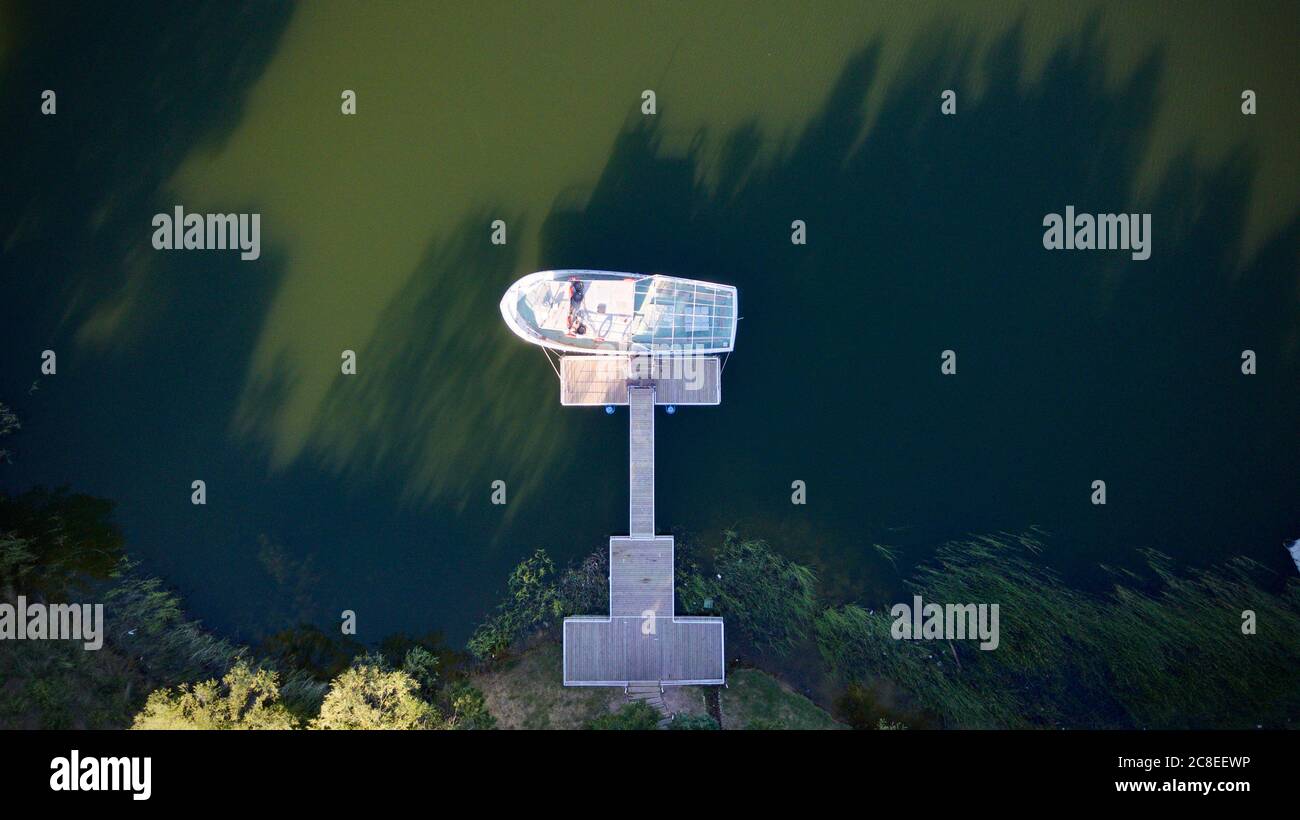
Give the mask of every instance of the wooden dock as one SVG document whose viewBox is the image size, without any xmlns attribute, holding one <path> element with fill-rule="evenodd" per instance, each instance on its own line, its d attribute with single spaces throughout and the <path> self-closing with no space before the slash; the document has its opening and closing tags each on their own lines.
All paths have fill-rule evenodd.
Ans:
<svg viewBox="0 0 1300 820">
<path fill-rule="evenodd" d="M 674 538 L 655 535 L 654 508 L 654 411 L 658 384 L 636 383 L 629 387 L 625 379 L 623 401 L 613 403 L 629 405 L 629 536 L 616 536 L 610 539 L 610 615 L 566 617 L 563 628 L 565 686 L 627 686 L 635 682 L 658 682 L 662 685 L 725 683 L 725 638 L 722 618 L 675 616 Z"/>
<path fill-rule="evenodd" d="M 610 538 L 611 615 L 617 617 L 656 617 L 673 615 L 674 603 L 673 570 L 674 560 L 674 544 L 672 536 L 656 537 L 616 537 Z"/>
<path fill-rule="evenodd" d="M 632 357 L 606 356 L 564 356 L 560 367 L 561 403 L 566 406 L 628 405 L 629 388 L 635 386 L 653 386 L 655 390 L 654 403 L 662 405 L 718 405 L 721 400 L 721 368 L 719 359 L 713 356 L 656 355 Z"/>
<path fill-rule="evenodd" d="M 594 618 L 575 617 L 566 619 L 564 625 L 564 683 L 568 686 L 628 686 L 634 682 L 657 681 L 662 685 L 718 685 L 724 683 L 724 632 L 720 618 Z"/>
</svg>

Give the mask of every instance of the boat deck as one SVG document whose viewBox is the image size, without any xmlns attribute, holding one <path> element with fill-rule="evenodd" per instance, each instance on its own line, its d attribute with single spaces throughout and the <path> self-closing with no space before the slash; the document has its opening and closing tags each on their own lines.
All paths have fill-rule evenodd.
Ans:
<svg viewBox="0 0 1300 820">
<path fill-rule="evenodd" d="M 697 355 L 732 351 L 739 319 L 736 287 L 676 277 L 587 270 L 553 270 L 533 273 L 519 279 L 504 293 L 499 309 L 511 330 L 529 342 L 559 351 L 649 355 L 677 355 L 686 349 Z"/>
<path fill-rule="evenodd" d="M 721 400 L 720 360 L 713 356 L 566 356 L 561 359 L 560 375 L 561 401 L 564 406 L 623 406 L 629 404 L 629 388 L 633 386 L 654 386 L 654 403 L 662 405 L 719 405 Z"/>
</svg>

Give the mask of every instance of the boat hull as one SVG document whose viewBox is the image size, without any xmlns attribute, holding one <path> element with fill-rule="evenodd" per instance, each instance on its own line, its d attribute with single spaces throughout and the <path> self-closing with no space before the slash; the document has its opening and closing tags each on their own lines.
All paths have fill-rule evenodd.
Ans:
<svg viewBox="0 0 1300 820">
<path fill-rule="evenodd" d="M 566 353 L 599 355 L 716 354 L 733 350 L 737 321 L 737 290 L 732 286 L 665 276 L 589 270 L 556 270 L 532 273 L 516 281 L 504 294 L 499 307 L 507 326 L 522 339 L 536 345 Z"/>
</svg>

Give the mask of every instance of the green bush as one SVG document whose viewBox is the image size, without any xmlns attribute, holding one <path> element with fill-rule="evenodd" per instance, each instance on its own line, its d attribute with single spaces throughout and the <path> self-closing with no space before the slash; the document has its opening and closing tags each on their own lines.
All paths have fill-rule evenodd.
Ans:
<svg viewBox="0 0 1300 820">
<path fill-rule="evenodd" d="M 450 723 L 453 728 L 459 730 L 486 730 L 495 728 L 496 720 L 489 712 L 484 694 L 476 688 L 464 683 L 452 687 L 450 694 L 450 701 L 452 716 Z"/>
<path fill-rule="evenodd" d="M 480 661 L 494 660 L 506 654 L 514 644 L 535 630 L 553 625 L 569 615 L 601 613 L 608 609 L 608 556 L 606 551 L 599 551 L 557 575 L 553 561 L 544 550 L 539 550 L 515 567 L 508 580 L 508 594 L 495 613 L 477 627 L 467 644 L 470 653 Z"/>
<path fill-rule="evenodd" d="M 716 730 L 721 729 L 716 721 L 711 715 L 697 715 L 680 713 L 673 716 L 666 728 L 673 730 Z"/>
<path fill-rule="evenodd" d="M 640 731 L 656 729 L 662 716 L 655 708 L 642 701 L 636 701 L 625 705 L 616 712 L 611 713 L 595 718 L 586 727 L 593 730 L 635 730 Z"/>
</svg>

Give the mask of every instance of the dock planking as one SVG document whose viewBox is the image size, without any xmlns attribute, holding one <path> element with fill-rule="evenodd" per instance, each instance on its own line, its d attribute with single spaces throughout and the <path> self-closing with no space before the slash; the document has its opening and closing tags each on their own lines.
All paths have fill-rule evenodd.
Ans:
<svg viewBox="0 0 1300 820">
<path fill-rule="evenodd" d="M 724 682 L 724 639 L 722 618 L 651 618 L 617 617 L 608 619 L 570 618 L 564 622 L 564 683 L 569 686 L 626 686 L 636 681 L 658 681 L 661 685 L 720 684 Z"/>
<path fill-rule="evenodd" d="M 629 403 L 629 386 L 653 386 L 655 391 L 654 403 L 661 405 L 718 405 L 721 400 L 721 364 L 718 358 L 711 356 L 565 356 L 560 361 L 561 404 L 565 406 L 623 406 Z"/>
<path fill-rule="evenodd" d="M 655 533 L 654 506 L 654 388 L 637 387 L 628 389 L 630 410 L 629 461 L 629 488 L 630 533 L 633 537 L 640 536 L 653 537 Z"/>
<path fill-rule="evenodd" d="M 614 537 L 610 539 L 611 615 L 617 617 L 672 616 L 674 605 L 673 570 L 673 538 L 669 536 L 656 537 Z"/>
</svg>

